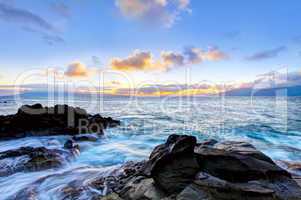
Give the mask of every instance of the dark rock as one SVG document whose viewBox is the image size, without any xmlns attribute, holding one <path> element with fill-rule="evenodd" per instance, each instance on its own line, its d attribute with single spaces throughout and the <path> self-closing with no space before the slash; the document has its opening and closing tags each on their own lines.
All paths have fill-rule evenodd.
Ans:
<svg viewBox="0 0 301 200">
<path fill-rule="evenodd" d="M 134 177 L 127 182 L 125 186 L 126 189 L 125 192 L 119 194 L 119 196 L 123 199 L 134 199 L 136 200 L 143 199 L 161 200 L 167 195 L 157 187 L 156 187 L 153 179 L 151 178 L 146 178 L 142 176 L 136 176 L 138 177 Z"/>
<path fill-rule="evenodd" d="M 206 141 L 205 141 L 201 143 L 199 143 L 198 142 L 197 147 L 202 146 L 213 146 L 219 142 L 213 139 L 211 139 Z"/>
<path fill-rule="evenodd" d="M 78 144 L 74 141 L 71 139 L 69 139 L 65 142 L 64 147 L 66 149 L 67 149 L 75 155 L 79 155 L 80 151 L 80 147 L 79 144 Z"/>
<path fill-rule="evenodd" d="M 195 156 L 193 152 L 196 144 L 196 138 L 191 136 L 171 135 L 167 140 L 165 144 L 157 146 L 151 154 L 148 163 L 148 167 L 146 172 L 150 172 L 151 176 L 155 181 L 157 186 L 163 190 L 168 193 L 172 193 L 179 192 L 185 188 L 189 184 L 193 181 L 194 177 L 198 171 L 199 167 Z"/>
<path fill-rule="evenodd" d="M 39 171 L 59 167 L 73 155 L 69 152 L 61 150 L 48 149 L 44 147 L 39 147 L 35 148 L 31 147 L 22 147 L 15 150 L 11 150 L 5 151 L 0 153 L 0 176 L 7 176 L 11 174 L 24 171 L 26 172 Z"/>
<path fill-rule="evenodd" d="M 263 184 L 257 182 L 239 183 L 232 183 L 207 174 L 205 178 L 198 179 L 198 176 L 190 187 L 194 188 L 196 193 L 201 194 L 208 199 L 230 200 L 239 199 L 266 199 L 264 200 L 274 199 L 274 191 L 268 188 Z M 205 177 L 202 174 L 201 177 Z"/>
<path fill-rule="evenodd" d="M 98 138 L 96 136 L 87 134 L 80 134 L 82 135 L 77 135 L 72 137 L 73 140 L 76 141 L 83 141 L 94 142 L 98 140 Z"/>
<path fill-rule="evenodd" d="M 199 165 L 201 170 L 216 177 L 232 182 L 245 182 L 253 180 L 262 179 L 276 179 L 280 177 L 291 177 L 289 173 L 276 165 L 270 159 L 259 152 L 258 153 L 254 150 L 250 153 L 240 152 L 236 151 L 233 144 L 233 149 L 230 150 L 226 148 L 225 149 L 219 148 L 221 149 L 206 147 L 200 147 L 195 149 L 198 159 Z"/>
<path fill-rule="evenodd" d="M 69 139 L 65 142 L 64 147 L 66 149 L 73 149 L 74 148 L 76 144 L 73 140 Z"/>
<path fill-rule="evenodd" d="M 94 133 L 103 134 L 103 129 L 116 126 L 120 124 L 120 122 L 111 118 L 104 118 L 99 115 L 88 115 L 84 109 L 71 107 L 66 105 L 56 105 L 53 107 L 44 107 L 40 104 L 35 104 L 33 105 L 25 105 L 21 107 L 15 115 L 0 116 L 0 139 L 11 139 L 24 137 L 29 136 L 61 135 L 75 135 L 81 133 Z"/>
<path fill-rule="evenodd" d="M 260 160 L 268 162 L 272 164 L 276 164 L 270 158 L 261 152 L 257 150 L 254 146 L 250 144 L 245 142 L 235 141 L 224 141 L 226 142 L 216 143 L 214 146 L 214 148 L 237 154 L 249 156 L 253 157 Z"/>
</svg>

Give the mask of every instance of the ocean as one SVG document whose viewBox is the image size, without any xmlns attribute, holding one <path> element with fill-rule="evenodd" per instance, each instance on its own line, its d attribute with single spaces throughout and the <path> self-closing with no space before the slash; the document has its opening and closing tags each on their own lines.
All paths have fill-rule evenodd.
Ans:
<svg viewBox="0 0 301 200">
<path fill-rule="evenodd" d="M 56 191 L 61 187 L 74 179 L 80 179 L 76 173 L 65 176 L 59 176 L 60 174 L 81 169 L 96 169 L 105 170 L 110 169 L 132 160 L 136 161 L 146 159 L 155 146 L 165 141 L 170 134 L 186 134 L 196 136 L 199 141 L 214 139 L 219 141 L 230 140 L 247 141 L 276 161 L 301 161 L 301 98 L 297 97 L 199 97 L 192 98 L 168 97 L 163 98 L 147 97 L 103 97 L 97 98 L 89 96 L 77 95 L 67 99 L 63 97 L 51 100 L 46 96 L 36 94 L 18 97 L 0 97 L 0 115 L 14 114 L 20 105 L 40 103 L 46 106 L 57 104 L 64 104 L 85 108 L 90 113 L 94 114 L 99 113 L 104 116 L 108 116 L 121 120 L 122 124 L 120 127 L 105 130 L 105 134 L 98 142 L 84 142 L 80 144 L 81 148 L 80 155 L 60 169 L 26 173 L 19 173 L 6 177 L 0 177 L 0 199 L 6 199 L 22 189 L 28 187 L 34 182 L 45 176 L 56 174 L 50 181 L 41 185 L 38 192 L 42 199 L 55 199 Z M 69 136 L 48 136 L 46 137 L 31 137 L 6 141 L 0 141 L 0 151 L 15 149 L 22 146 L 44 146 L 48 148 L 61 148 Z M 84 180 L 90 177 L 80 177 Z"/>
</svg>

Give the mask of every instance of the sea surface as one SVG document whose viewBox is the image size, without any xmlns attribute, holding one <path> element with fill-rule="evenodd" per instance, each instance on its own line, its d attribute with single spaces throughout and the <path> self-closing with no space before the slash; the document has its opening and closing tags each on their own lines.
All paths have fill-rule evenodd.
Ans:
<svg viewBox="0 0 301 200">
<path fill-rule="evenodd" d="M 135 97 L 131 98 L 119 97 L 100 97 L 77 95 L 70 98 L 51 98 L 41 95 L 25 95 L 18 98 L 10 97 L 0 97 L 0 115 L 14 114 L 20 105 L 27 104 L 41 103 L 46 106 L 62 103 L 85 108 L 90 113 L 94 114 L 99 113 L 104 116 L 109 116 L 121 120 L 122 126 L 106 130 L 104 136 L 97 142 L 86 142 L 80 143 L 81 149 L 80 155 L 60 169 L 28 173 L 19 173 L 6 177 L 0 177 L 0 199 L 7 199 L 22 189 L 30 187 L 37 180 L 48 175 L 54 175 L 51 180 L 39 186 L 39 199 L 57 199 L 56 194 L 58 190 L 72 180 L 77 179 L 88 180 L 95 170 L 102 171 L 112 169 L 128 161 L 146 159 L 155 146 L 165 141 L 170 134 L 186 134 L 196 136 L 199 141 L 214 139 L 221 141 L 226 140 L 233 140 L 246 141 L 252 144 L 276 161 L 301 161 L 301 98 L 295 97 L 212 97 L 181 98 L 175 97 L 157 98 Z M 23 146 L 44 146 L 48 148 L 61 148 L 69 136 L 57 136 L 55 137 L 31 137 L 7 141 L 0 141 L 0 151 L 14 149 Z M 77 172 L 84 169 L 88 170 L 86 177 Z M 61 175 L 66 171 L 68 175 Z"/>
</svg>

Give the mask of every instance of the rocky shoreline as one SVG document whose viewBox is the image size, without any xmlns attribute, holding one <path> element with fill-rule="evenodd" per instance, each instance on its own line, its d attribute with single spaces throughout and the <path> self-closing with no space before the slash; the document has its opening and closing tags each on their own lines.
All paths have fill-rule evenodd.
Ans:
<svg viewBox="0 0 301 200">
<path fill-rule="evenodd" d="M 164 144 L 159 145 L 153 149 L 148 159 L 140 162 L 128 162 L 119 167 L 104 172 L 102 169 L 92 168 L 82 168 L 50 175 L 43 177 L 17 193 L 8 199 L 23 200 L 37 200 L 42 186 L 54 179 L 76 175 L 76 179 L 70 181 L 55 191 L 55 199 L 70 200 L 84 199 L 99 200 L 218 200 L 301 200 L 301 193 L 300 178 L 292 171 L 288 171 L 278 166 L 274 161 L 250 144 L 243 142 L 232 141 L 220 142 L 212 140 L 199 143 L 195 137 L 186 135 L 170 135 Z M 45 147 L 22 147 L 17 149 L 0 152 L 0 176 L 8 176 L 18 172 L 32 172 L 58 168 L 75 158 L 80 150 L 81 142 L 86 141 L 92 142 L 98 140 L 98 135 L 103 133 L 104 128 L 118 126 L 120 122 L 111 118 L 104 118 L 99 115 L 88 115 L 83 109 L 64 106 L 56 106 L 50 109 L 37 104 L 33 106 L 26 106 L 26 108 L 43 110 L 48 112 L 37 113 L 29 118 L 28 113 L 23 113 L 24 107 L 20 108 L 16 115 L 0 116 L 0 139 L 10 139 L 24 137 L 33 135 L 38 136 L 43 135 L 53 135 L 62 134 L 71 135 L 61 149 L 49 149 Z M 78 122 L 69 128 L 65 114 L 58 113 L 58 108 L 65 110 L 74 110 L 76 122 L 81 119 L 89 120 L 87 126 L 91 126 L 96 123 L 102 127 L 101 132 L 90 130 L 96 134 L 81 134 L 78 130 Z M 57 132 L 52 133 L 51 124 L 55 124 Z M 33 120 L 40 120 L 37 122 L 45 122 L 42 127 Z M 295 164 L 292 169 L 297 170 L 299 166 Z M 56 123 L 58 119 L 63 120 L 61 124 Z M 22 123 L 16 127 L 17 122 Z M 21 116 L 25 119 L 23 123 Z"/>
<path fill-rule="evenodd" d="M 92 133 L 103 134 L 103 130 L 109 127 L 114 127 L 120 125 L 120 121 L 114 120 L 110 117 L 106 118 L 98 114 L 94 115 L 88 114 L 85 110 L 80 108 L 76 108 L 66 105 L 56 105 L 53 107 L 44 107 L 40 104 L 35 104 L 33 105 L 25 105 L 18 109 L 17 113 L 13 115 L 4 116 L 0 116 L 0 140 L 20 138 L 30 136 L 38 136 L 61 135 L 76 135 L 86 133 Z"/>
</svg>

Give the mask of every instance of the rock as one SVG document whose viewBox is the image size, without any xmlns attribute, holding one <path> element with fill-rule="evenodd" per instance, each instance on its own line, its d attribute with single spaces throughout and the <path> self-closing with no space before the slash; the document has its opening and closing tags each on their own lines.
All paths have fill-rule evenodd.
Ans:
<svg viewBox="0 0 301 200">
<path fill-rule="evenodd" d="M 93 123 L 98 124 L 102 124 L 104 129 L 110 127 L 110 128 L 115 127 L 120 125 L 120 121 L 116 120 L 114 120 L 110 117 L 106 118 L 103 118 L 101 115 L 97 114 L 95 115 L 90 117 L 90 121 Z"/>
<path fill-rule="evenodd" d="M 209 199 L 206 193 L 204 192 L 194 184 L 191 184 L 187 186 L 180 194 L 176 196 L 176 200 L 205 200 Z"/>
<path fill-rule="evenodd" d="M 96 136 L 88 134 L 80 134 L 82 135 L 77 135 L 72 137 L 73 140 L 76 141 L 82 141 L 80 142 L 85 141 L 92 142 L 96 142 L 98 139 Z"/>
<path fill-rule="evenodd" d="M 76 144 L 73 140 L 69 139 L 65 142 L 64 147 L 66 149 L 71 149 L 75 148 Z"/>
<path fill-rule="evenodd" d="M 170 135 L 165 144 L 157 146 L 151 154 L 148 163 L 147 173 L 150 172 L 151 176 L 155 181 L 157 186 L 167 193 L 172 193 L 179 192 L 185 188 L 189 184 L 193 181 L 194 177 L 198 171 L 199 167 L 195 156 L 193 152 L 196 144 L 196 137 L 188 136 Z"/>
<path fill-rule="evenodd" d="M 274 191 L 268 188 L 263 184 L 257 182 L 239 183 L 232 183 L 207 174 L 206 177 L 208 177 L 203 179 L 204 175 L 201 175 L 201 179 L 196 178 L 194 182 L 190 187 L 194 188 L 195 193 L 198 193 L 206 199 L 210 199 L 214 200 L 216 199 L 220 200 L 247 199 L 253 200 L 258 199 L 266 199 L 264 200 L 274 199 Z"/>
<path fill-rule="evenodd" d="M 235 151 L 231 149 L 223 148 L 200 147 L 195 149 L 200 167 L 201 170 L 216 177 L 232 182 L 245 182 L 253 180 L 262 179 L 271 179 L 281 177 L 291 177 L 289 173 L 276 165 L 268 158 L 262 154 L 258 152 L 258 153 L 254 150 L 250 153 Z M 236 149 L 234 144 L 232 149 Z"/>
<path fill-rule="evenodd" d="M 79 155 L 80 153 L 80 148 L 79 144 L 78 144 L 74 141 L 70 139 L 66 141 L 64 145 L 64 148 L 68 150 L 74 155 Z"/>
<path fill-rule="evenodd" d="M 104 197 L 100 196 L 99 199 L 100 200 L 123 200 L 118 196 L 119 195 L 115 193 L 111 193 L 111 194 Z"/>
<path fill-rule="evenodd" d="M 277 165 L 278 164 L 282 167 L 286 169 L 290 172 L 294 174 L 299 175 L 301 176 L 301 162 L 297 162 L 281 161 L 277 161 Z"/>
<path fill-rule="evenodd" d="M 299 176 L 295 175 L 294 177 L 293 175 L 293 178 L 300 187 L 301 187 L 301 176 Z"/>
<path fill-rule="evenodd" d="M 141 199 L 156 200 L 160 200 L 165 197 L 165 195 L 163 191 L 162 191 L 154 185 L 154 180 L 150 178 L 146 178 L 142 176 L 137 176 L 128 181 L 123 190 L 120 194 L 120 197 L 124 199 L 140 200 Z"/>
<path fill-rule="evenodd" d="M 5 151 L 0 153 L 0 176 L 7 176 L 22 171 L 29 172 L 45 170 L 47 169 L 60 167 L 64 162 L 68 160 L 68 158 L 72 156 L 72 154 L 66 151 L 50 149 L 43 147 L 39 147 L 35 148 L 31 147 L 21 147 L 21 148 L 14 150 Z"/>
<path fill-rule="evenodd" d="M 14 115 L 0 116 L 0 139 L 11 139 L 24 137 L 29 136 L 61 135 L 76 135 L 82 133 L 94 133 L 103 134 L 103 130 L 108 127 L 112 127 L 116 126 L 120 124 L 120 122 L 111 118 L 102 118 L 99 114 L 93 116 L 88 114 L 84 109 L 71 107 L 66 105 L 56 105 L 53 107 L 44 107 L 40 104 L 35 104 L 33 105 L 25 105 L 18 109 L 18 112 Z"/>
<path fill-rule="evenodd" d="M 254 146 L 250 144 L 245 142 L 235 141 L 226 141 L 219 143 L 215 143 L 214 148 L 222 150 L 229 152 L 238 154 L 243 155 L 250 156 L 260 160 L 268 162 L 272 164 L 276 164 L 270 158 L 261 152 L 257 150 Z"/>
</svg>

